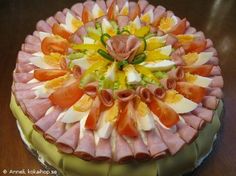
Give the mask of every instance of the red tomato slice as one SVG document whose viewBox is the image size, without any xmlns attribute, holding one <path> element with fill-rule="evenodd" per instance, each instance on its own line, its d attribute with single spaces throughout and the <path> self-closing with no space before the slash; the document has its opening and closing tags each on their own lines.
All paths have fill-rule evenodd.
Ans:
<svg viewBox="0 0 236 176">
<path fill-rule="evenodd" d="M 155 98 L 152 98 L 151 103 L 150 101 L 149 106 L 151 110 L 159 119 L 161 123 L 167 127 L 171 127 L 176 124 L 179 120 L 179 115 L 171 108 L 163 102 L 162 101 Z"/>
<path fill-rule="evenodd" d="M 132 101 L 130 101 L 125 105 L 124 109 L 121 109 L 117 122 L 117 130 L 120 135 L 123 135 L 131 137 L 137 137 L 138 135 L 138 133 L 135 120 L 135 113 L 134 106 Z"/>
<path fill-rule="evenodd" d="M 82 20 L 84 24 L 88 23 L 89 22 L 91 18 L 90 16 L 90 12 L 85 6 L 83 9 L 82 16 Z"/>
<path fill-rule="evenodd" d="M 195 74 L 206 77 L 210 76 L 211 71 L 213 67 L 213 65 L 203 65 L 199 66 L 183 66 L 183 68 L 184 72 L 188 72 L 192 74 Z"/>
<path fill-rule="evenodd" d="M 68 40 L 69 40 L 69 39 L 71 35 L 71 33 L 69 32 L 64 28 L 58 24 L 55 23 L 52 28 L 52 33 L 56 35 L 58 35 Z"/>
<path fill-rule="evenodd" d="M 190 43 L 183 45 L 183 49 L 184 48 L 186 52 L 195 52 L 199 53 L 203 51 L 204 49 L 205 51 L 206 45 L 206 40 L 202 39 L 197 39 L 195 40 Z"/>
<path fill-rule="evenodd" d="M 184 17 L 184 19 L 179 22 L 179 23 L 174 26 L 170 33 L 175 34 L 173 35 L 177 35 L 184 34 L 184 33 L 186 29 L 186 20 Z"/>
<path fill-rule="evenodd" d="M 113 1 L 108 10 L 107 15 L 108 19 L 111 20 L 115 20 L 116 18 L 116 0 L 113 0 Z"/>
<path fill-rule="evenodd" d="M 34 72 L 34 78 L 40 81 L 46 81 L 62 76 L 66 74 L 67 72 L 66 70 L 54 69 L 35 69 Z"/>
<path fill-rule="evenodd" d="M 68 108 L 72 106 L 75 103 L 81 98 L 83 94 L 83 90 L 79 88 L 79 83 L 77 82 L 74 83 L 69 85 L 70 86 L 62 87 L 58 89 L 49 96 L 49 98 L 54 105 L 57 105 L 63 108 Z"/>
<path fill-rule="evenodd" d="M 91 109 L 91 111 L 90 111 L 86 121 L 85 126 L 87 129 L 94 130 L 96 129 L 97 123 L 99 119 L 101 111 L 101 103 L 99 97 L 97 96 L 93 102 Z"/>
<path fill-rule="evenodd" d="M 197 103 L 203 102 L 202 101 L 206 93 L 206 89 L 202 87 L 189 83 L 185 82 L 177 82 L 176 87 L 176 91 L 177 91 L 185 97 Z"/>
<path fill-rule="evenodd" d="M 42 42 L 41 45 L 42 52 L 47 55 L 49 55 L 49 54 L 54 52 L 55 53 L 59 53 L 65 55 L 67 53 L 69 46 L 69 42 L 65 39 L 62 38 L 58 36 L 54 36 L 50 37 L 46 37 Z"/>
</svg>

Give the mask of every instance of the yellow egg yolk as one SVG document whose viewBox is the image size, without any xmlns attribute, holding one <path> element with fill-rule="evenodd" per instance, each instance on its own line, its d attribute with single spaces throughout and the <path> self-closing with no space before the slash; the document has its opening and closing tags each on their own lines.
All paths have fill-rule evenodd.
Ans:
<svg viewBox="0 0 236 176">
<path fill-rule="evenodd" d="M 72 21 L 72 25 L 74 29 L 74 31 L 75 31 L 84 24 L 83 23 L 81 20 L 73 18 Z"/>
<path fill-rule="evenodd" d="M 116 120 L 116 116 L 117 117 L 119 112 L 118 107 L 118 103 L 116 100 L 114 104 L 109 110 L 106 111 L 104 115 L 105 117 L 105 121 L 108 122 L 114 122 Z"/>
<path fill-rule="evenodd" d="M 61 59 L 65 58 L 64 57 L 64 56 L 58 53 L 50 53 L 49 55 L 45 55 L 44 58 L 44 60 L 48 65 L 58 67 L 60 64 Z"/>
<path fill-rule="evenodd" d="M 140 20 L 141 18 L 141 21 L 148 24 L 151 23 L 151 18 L 149 13 L 144 14 L 143 16 L 141 16 Z"/>
<path fill-rule="evenodd" d="M 173 18 L 169 17 L 164 17 L 166 18 L 162 18 L 160 22 L 159 29 L 165 32 L 168 32 L 175 24 L 175 22 Z"/>
<path fill-rule="evenodd" d="M 65 84 L 69 79 L 70 78 L 69 73 L 65 75 L 51 80 L 46 82 L 45 87 L 45 88 L 50 89 L 55 89 L 59 88 Z"/>
<path fill-rule="evenodd" d="M 166 94 L 164 100 L 164 101 L 168 103 L 175 103 L 180 101 L 183 97 L 183 96 L 176 91 L 174 90 L 169 90 L 165 92 L 167 93 Z"/>
<path fill-rule="evenodd" d="M 88 111 L 91 107 L 93 102 L 93 99 L 89 96 L 85 94 L 81 97 L 81 98 L 78 103 L 76 103 L 73 107 L 74 110 L 82 112 Z"/>
<path fill-rule="evenodd" d="M 198 59 L 198 54 L 196 53 L 189 53 L 187 54 L 182 57 L 184 61 L 187 65 L 191 65 L 197 61 Z"/>
<path fill-rule="evenodd" d="M 147 46 L 146 50 L 150 51 L 151 50 L 157 49 L 164 46 L 164 43 L 158 40 L 158 39 L 154 37 L 147 40 Z"/>
<path fill-rule="evenodd" d="M 188 43 L 193 41 L 194 37 L 193 35 L 178 35 L 177 37 L 179 42 L 182 44 Z"/>
<path fill-rule="evenodd" d="M 137 106 L 137 112 L 140 117 L 144 117 L 149 113 L 149 109 L 145 103 L 141 101 L 140 101 Z"/>
<path fill-rule="evenodd" d="M 195 82 L 195 81 L 197 78 L 197 76 L 189 73 L 186 73 L 185 75 L 185 79 L 186 81 L 191 83 Z"/>
<path fill-rule="evenodd" d="M 120 15 L 127 16 L 128 16 L 129 12 L 129 8 L 127 7 L 126 7 L 122 8 L 122 10 L 120 11 Z"/>
</svg>

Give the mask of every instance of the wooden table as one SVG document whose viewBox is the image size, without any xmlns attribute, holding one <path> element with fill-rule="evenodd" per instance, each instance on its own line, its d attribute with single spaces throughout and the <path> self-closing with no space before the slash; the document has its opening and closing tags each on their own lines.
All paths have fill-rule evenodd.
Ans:
<svg viewBox="0 0 236 176">
<path fill-rule="evenodd" d="M 188 0 L 153 0 L 154 5 L 160 4 L 174 11 L 178 17 L 186 17 L 191 23 L 191 25 L 204 32 L 206 36 L 212 39 L 219 53 L 220 61 L 225 83 L 224 91 L 225 95 L 224 99 L 226 112 L 223 120 L 223 124 L 219 136 L 217 144 L 213 153 L 209 158 L 193 175 L 206 176 L 212 175 L 217 176 L 231 176 L 236 175 L 236 104 L 236 24 L 235 20 L 236 14 L 236 0 L 196 0 L 192 1 Z M 26 150 L 21 140 L 17 130 L 15 120 L 9 109 L 10 94 L 12 78 L 12 72 L 15 66 L 15 61 L 18 51 L 26 36 L 34 31 L 36 22 L 49 16 L 55 14 L 55 12 L 71 5 L 77 2 L 76 0 L 39 0 L 35 1 L 27 0 L 13 0 L 9 1 L 0 1 L 0 81 L 0 170 L 0 176 L 3 169 L 38 169 L 42 168 L 35 158 Z"/>
</svg>

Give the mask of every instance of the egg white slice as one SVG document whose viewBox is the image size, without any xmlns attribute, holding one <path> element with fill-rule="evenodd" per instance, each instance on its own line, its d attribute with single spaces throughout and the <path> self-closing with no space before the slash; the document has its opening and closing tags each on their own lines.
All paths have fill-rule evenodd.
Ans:
<svg viewBox="0 0 236 176">
<path fill-rule="evenodd" d="M 136 84 L 140 82 L 141 81 L 141 77 L 140 75 L 136 70 L 133 65 L 129 65 L 127 66 L 123 69 L 125 72 L 126 78 L 128 79 L 126 79 L 128 84 Z"/>
<path fill-rule="evenodd" d="M 73 106 L 71 107 L 66 111 L 64 115 L 60 120 L 61 122 L 68 123 L 73 123 L 79 121 L 84 118 L 86 118 L 89 114 L 90 110 L 84 112 L 76 111 L 73 107 Z"/>
<path fill-rule="evenodd" d="M 124 5 L 120 11 L 120 15 L 127 16 L 128 16 L 129 12 L 129 3 L 127 0 Z"/>
<path fill-rule="evenodd" d="M 192 83 L 199 86 L 207 88 L 208 86 L 209 88 L 210 83 L 211 85 L 212 79 L 210 78 L 197 75 L 196 76 L 195 74 L 196 78 Z"/>
<path fill-rule="evenodd" d="M 178 102 L 170 103 L 169 102 L 165 102 L 165 103 L 178 113 L 182 114 L 183 113 L 187 113 L 192 111 L 197 108 L 198 104 L 197 104 L 194 102 L 184 97 L 182 97 Z"/>
<path fill-rule="evenodd" d="M 142 15 L 140 19 L 142 20 L 140 21 L 147 23 L 145 24 L 149 24 L 153 22 L 154 18 L 154 14 L 152 9 L 149 10 L 149 11 Z"/>
<path fill-rule="evenodd" d="M 198 57 L 197 61 L 192 64 L 194 66 L 198 66 L 202 65 L 206 63 L 210 60 L 211 57 L 213 57 L 213 52 L 202 52 L 198 54 Z"/>
<path fill-rule="evenodd" d="M 32 54 L 34 56 L 44 57 L 44 53 L 42 52 L 37 52 Z"/>
<path fill-rule="evenodd" d="M 141 27 L 141 21 L 138 15 L 134 20 L 130 22 L 135 28 L 136 29 L 140 29 Z"/>
<path fill-rule="evenodd" d="M 73 24 L 75 20 L 76 21 L 81 19 L 78 19 L 75 17 L 68 11 L 66 15 L 65 24 L 66 25 L 61 24 L 65 29 L 72 33 L 74 33 L 77 29 L 77 27 Z"/>
<path fill-rule="evenodd" d="M 46 37 L 48 37 L 52 36 L 54 35 L 46 32 L 39 31 L 39 37 L 42 42 Z"/>
<path fill-rule="evenodd" d="M 45 62 L 43 57 L 39 56 L 37 56 L 29 58 L 30 62 L 34 65 L 40 68 L 45 69 L 50 69 L 57 68 L 59 67 L 54 67 L 50 65 L 49 65 Z"/>
<path fill-rule="evenodd" d="M 107 34 L 111 35 L 116 32 L 115 31 L 115 30 L 110 22 L 105 18 L 102 20 L 102 29 L 103 33 L 109 33 Z"/>
<path fill-rule="evenodd" d="M 169 45 L 156 49 L 159 51 L 160 51 L 161 54 L 168 56 L 171 54 L 172 50 L 172 46 L 170 45 Z"/>
<path fill-rule="evenodd" d="M 90 64 L 87 58 L 79 58 L 81 59 L 76 59 L 71 62 L 75 65 L 81 66 L 79 67 L 82 68 L 84 70 L 88 69 L 90 66 Z"/>
<path fill-rule="evenodd" d="M 96 2 L 94 6 L 93 5 L 92 14 L 94 19 L 98 18 L 105 15 L 103 11 L 98 5 Z"/>
<path fill-rule="evenodd" d="M 113 128 L 113 123 L 108 121 L 106 121 L 106 117 L 105 113 L 102 113 L 100 117 L 100 119 L 98 124 L 97 131 L 96 130 L 97 135 L 101 138 L 108 139 L 110 136 L 112 132 Z"/>
<path fill-rule="evenodd" d="M 148 68 L 152 71 L 165 71 L 170 69 L 176 64 L 172 61 L 168 60 L 161 60 L 163 61 L 153 62 L 144 62 L 140 65 L 142 65 Z"/>
<path fill-rule="evenodd" d="M 113 62 L 113 64 L 109 66 L 106 73 L 105 72 L 105 77 L 110 80 L 113 81 L 115 81 L 116 73 L 117 69 L 116 62 Z"/>
<path fill-rule="evenodd" d="M 51 89 L 44 88 L 46 87 L 44 85 L 40 85 L 40 86 L 35 87 L 32 89 L 34 92 L 37 98 L 48 98 L 49 97 L 52 92 L 53 94 L 53 90 Z"/>
<path fill-rule="evenodd" d="M 144 117 L 138 116 L 137 120 L 139 128 L 145 131 L 149 131 L 154 128 L 155 128 L 154 123 L 154 121 L 153 116 L 151 112 L 147 113 Z"/>
<path fill-rule="evenodd" d="M 89 37 L 84 37 L 83 39 L 83 43 L 86 44 L 94 44 L 95 42 L 95 40 Z"/>
<path fill-rule="evenodd" d="M 80 134 L 79 138 L 81 139 L 84 135 L 84 134 L 87 129 L 85 128 L 85 124 L 88 116 L 84 116 L 80 121 L 80 132 L 79 136 Z"/>
</svg>

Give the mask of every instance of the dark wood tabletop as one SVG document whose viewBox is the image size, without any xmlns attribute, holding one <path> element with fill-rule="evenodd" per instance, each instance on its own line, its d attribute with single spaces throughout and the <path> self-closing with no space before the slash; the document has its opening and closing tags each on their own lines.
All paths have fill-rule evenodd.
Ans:
<svg viewBox="0 0 236 176">
<path fill-rule="evenodd" d="M 225 84 L 224 89 L 224 95 L 225 113 L 222 124 L 217 143 L 212 154 L 202 166 L 195 171 L 192 175 L 201 176 L 207 176 L 211 175 L 218 176 L 232 176 L 236 175 L 236 21 L 236 0 L 150 0 L 155 5 L 160 4 L 169 9 L 174 11 L 176 15 L 182 18 L 186 17 L 190 21 L 192 26 L 204 32 L 207 37 L 213 40 L 215 46 L 218 51 Z M 35 1 L 29 0 L 1 0 L 0 3 L 0 175 L 3 175 L 3 169 L 42 169 L 42 167 L 36 159 L 27 151 L 22 142 L 17 129 L 15 120 L 9 108 L 11 84 L 12 82 L 12 74 L 15 64 L 17 53 L 26 36 L 34 31 L 36 22 L 41 19 L 45 19 L 66 7 L 70 7 L 78 1 L 74 0 L 39 0 Z"/>
</svg>

